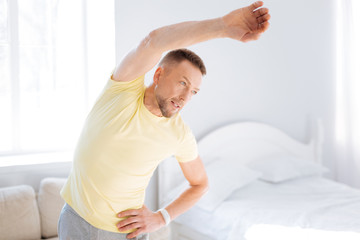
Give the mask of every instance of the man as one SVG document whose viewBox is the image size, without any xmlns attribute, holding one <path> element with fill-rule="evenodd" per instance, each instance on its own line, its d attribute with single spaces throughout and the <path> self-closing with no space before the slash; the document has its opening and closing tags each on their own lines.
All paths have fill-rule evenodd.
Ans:
<svg viewBox="0 0 360 240">
<path fill-rule="evenodd" d="M 148 239 L 148 233 L 156 231 L 192 207 L 208 189 L 208 180 L 202 161 L 198 155 L 195 137 L 180 117 L 179 112 L 199 90 L 203 76 L 206 72 L 203 62 L 196 54 L 186 49 L 179 49 L 190 45 L 216 38 L 230 38 L 244 42 L 258 39 L 269 26 L 270 15 L 267 8 L 260 8 L 263 4 L 260 0 L 247 7 L 233 11 L 223 17 L 201 21 L 185 22 L 163 27 L 150 32 L 135 49 L 130 52 L 113 72 L 87 118 L 74 155 L 73 167 L 61 194 L 66 203 L 60 215 L 58 230 L 60 239 Z M 160 211 L 152 212 L 144 205 L 145 189 L 154 171 L 160 162 L 171 155 L 175 156 L 189 184 L 189 188 L 170 204 Z M 172 50 L 161 60 L 153 77 L 153 84 L 148 87 L 144 87 L 144 75 L 156 65 L 165 51 Z"/>
</svg>

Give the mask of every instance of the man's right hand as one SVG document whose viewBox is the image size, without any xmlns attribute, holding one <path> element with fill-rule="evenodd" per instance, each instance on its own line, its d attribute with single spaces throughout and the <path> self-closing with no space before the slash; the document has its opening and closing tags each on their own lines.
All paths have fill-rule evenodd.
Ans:
<svg viewBox="0 0 360 240">
<path fill-rule="evenodd" d="M 235 10 L 224 16 L 222 18 L 225 28 L 225 35 L 230 38 L 238 40 L 243 42 L 247 42 L 253 40 L 257 40 L 263 32 L 264 32 L 268 29 L 270 16 L 268 8 L 259 8 L 264 5 L 262 1 L 257 1 L 249 6 Z"/>
<path fill-rule="evenodd" d="M 260 8 L 264 2 L 258 1 L 247 7 L 241 8 L 231 12 L 225 16 L 201 21 L 189 21 L 170 25 L 159 28 L 152 31 L 142 40 L 138 46 L 127 54 L 116 69 L 112 77 L 113 80 L 123 82 L 130 81 L 138 77 L 143 75 L 152 69 L 160 59 L 163 52 L 170 50 L 186 47 L 197 43 L 207 41 L 211 39 L 227 37 L 244 42 L 258 39 L 263 32 L 269 27 L 268 21 L 270 17 L 268 9 L 264 8 Z"/>
</svg>

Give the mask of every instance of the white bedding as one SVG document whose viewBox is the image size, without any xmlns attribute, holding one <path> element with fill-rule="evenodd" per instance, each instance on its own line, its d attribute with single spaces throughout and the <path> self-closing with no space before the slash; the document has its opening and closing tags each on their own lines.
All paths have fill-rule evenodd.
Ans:
<svg viewBox="0 0 360 240">
<path fill-rule="evenodd" d="M 289 235 L 301 237 L 301 229 L 308 239 L 329 239 L 329 236 L 342 236 L 341 239 L 360 239 L 360 191 L 334 181 L 319 177 L 307 177 L 274 184 L 258 180 L 242 188 L 237 190 L 212 212 L 207 212 L 196 206 L 177 218 L 177 222 L 190 227 L 214 239 L 240 240 L 279 239 L 288 239 Z M 266 234 L 266 238 L 262 238 L 260 232 Z"/>
</svg>

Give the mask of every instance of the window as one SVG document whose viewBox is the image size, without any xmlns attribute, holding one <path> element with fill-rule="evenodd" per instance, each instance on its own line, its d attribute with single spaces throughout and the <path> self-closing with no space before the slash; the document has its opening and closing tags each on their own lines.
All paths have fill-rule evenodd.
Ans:
<svg viewBox="0 0 360 240">
<path fill-rule="evenodd" d="M 82 0 L 0 0 L 0 147 L 0 156 L 59 151 L 68 151 L 74 149 L 86 117 L 98 95 L 104 86 L 115 64 L 114 2 L 109 0 L 104 1 Z"/>
<path fill-rule="evenodd" d="M 359 149 L 360 141 L 360 97 L 359 93 L 360 85 L 360 49 L 359 45 L 360 39 L 360 15 L 358 14 L 360 9 L 360 2 L 357 0 L 335 0 L 337 17 L 337 32 L 336 36 L 337 48 L 336 64 L 337 68 L 336 95 L 336 113 L 335 117 L 336 127 L 335 137 L 336 143 L 336 152 L 337 156 L 336 161 L 337 180 L 354 187 L 360 188 L 360 177 L 359 173 L 360 167 L 360 153 Z"/>
</svg>

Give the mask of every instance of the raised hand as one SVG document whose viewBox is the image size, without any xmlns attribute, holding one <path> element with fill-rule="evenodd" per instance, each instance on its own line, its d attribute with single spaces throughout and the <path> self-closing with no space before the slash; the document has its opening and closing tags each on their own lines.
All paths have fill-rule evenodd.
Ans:
<svg viewBox="0 0 360 240">
<path fill-rule="evenodd" d="M 257 40 L 261 35 L 264 32 L 268 29 L 270 16 L 268 8 L 259 8 L 264 5 L 262 1 L 257 1 L 249 6 L 235 10 L 226 15 L 222 17 L 225 27 L 225 35 L 230 38 L 238 40 L 243 42 L 247 42 L 253 40 Z"/>
</svg>

